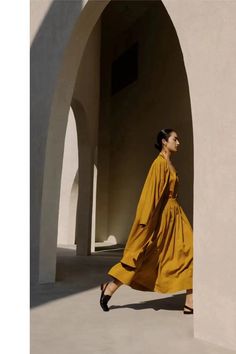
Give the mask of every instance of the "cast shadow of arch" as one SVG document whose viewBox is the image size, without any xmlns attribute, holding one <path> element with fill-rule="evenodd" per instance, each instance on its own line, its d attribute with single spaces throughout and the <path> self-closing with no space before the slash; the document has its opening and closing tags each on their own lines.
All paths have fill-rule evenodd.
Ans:
<svg viewBox="0 0 236 354">
<path fill-rule="evenodd" d="M 134 303 L 116 306 L 117 305 L 112 305 L 110 306 L 110 310 L 115 310 L 125 308 L 127 308 L 135 310 L 139 310 L 152 309 L 156 311 L 162 310 L 175 311 L 179 311 L 183 310 L 186 295 L 184 294 L 176 294 L 178 295 L 173 295 L 173 296 L 160 299 L 146 301 L 138 303 Z"/>
<path fill-rule="evenodd" d="M 31 287 L 30 298 L 30 307 L 33 308 L 50 302 L 97 288 L 99 298 L 100 295 L 100 285 L 104 280 L 108 271 L 120 258 L 122 253 L 121 249 L 96 253 L 89 256 L 76 256 L 76 250 L 60 247 L 57 248 L 57 265 L 56 282 L 54 283 L 37 284 Z"/>
</svg>

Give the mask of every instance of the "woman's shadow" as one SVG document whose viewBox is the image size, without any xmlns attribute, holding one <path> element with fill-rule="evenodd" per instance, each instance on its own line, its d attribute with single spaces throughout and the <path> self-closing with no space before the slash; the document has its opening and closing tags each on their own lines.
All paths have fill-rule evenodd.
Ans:
<svg viewBox="0 0 236 354">
<path fill-rule="evenodd" d="M 156 311 L 160 310 L 179 311 L 183 310 L 183 309 L 185 302 L 186 294 L 179 294 L 169 297 L 155 300 L 145 301 L 144 302 L 128 304 L 119 306 L 112 305 L 108 308 L 111 310 L 119 309 L 124 308 L 130 308 L 136 310 L 140 310 L 147 309 L 151 308 Z"/>
</svg>

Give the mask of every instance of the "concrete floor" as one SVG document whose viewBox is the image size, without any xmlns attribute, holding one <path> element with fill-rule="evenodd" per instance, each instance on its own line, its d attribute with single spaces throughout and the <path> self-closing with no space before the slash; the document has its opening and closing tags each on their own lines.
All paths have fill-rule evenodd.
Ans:
<svg viewBox="0 0 236 354">
<path fill-rule="evenodd" d="M 32 289 L 31 294 L 31 354 L 109 354 L 121 353 L 126 354 L 142 354 L 146 351 L 150 354 L 158 353 L 163 354 L 179 353 L 184 354 L 232 354 L 233 352 L 218 346 L 193 338 L 193 315 L 183 315 L 182 309 L 185 299 L 184 292 L 166 295 L 157 293 L 136 291 L 127 286 L 123 286 L 115 293 L 110 301 L 110 312 L 103 312 L 99 305 L 100 290 L 98 284 L 109 279 L 106 275 L 107 270 L 120 259 L 121 251 L 102 251 L 88 257 L 76 257 L 74 247 L 58 249 L 57 280 L 55 284 L 42 285 Z"/>
</svg>

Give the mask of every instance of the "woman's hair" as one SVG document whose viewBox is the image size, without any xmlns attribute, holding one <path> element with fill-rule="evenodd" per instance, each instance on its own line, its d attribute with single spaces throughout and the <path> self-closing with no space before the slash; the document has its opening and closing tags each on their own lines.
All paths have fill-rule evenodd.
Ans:
<svg viewBox="0 0 236 354">
<path fill-rule="evenodd" d="M 155 145 L 155 146 L 160 152 L 162 149 L 162 139 L 165 139 L 167 142 L 169 138 L 171 134 L 171 133 L 175 131 L 174 129 L 162 129 L 157 135 L 157 139 Z"/>
</svg>

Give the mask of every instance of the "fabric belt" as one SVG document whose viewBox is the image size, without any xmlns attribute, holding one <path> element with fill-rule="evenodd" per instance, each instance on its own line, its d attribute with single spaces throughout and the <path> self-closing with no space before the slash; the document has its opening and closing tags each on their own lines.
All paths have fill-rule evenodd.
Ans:
<svg viewBox="0 0 236 354">
<path fill-rule="evenodd" d="M 177 198 L 177 194 L 169 193 L 169 194 L 168 198 L 172 199 L 176 199 Z"/>
</svg>

